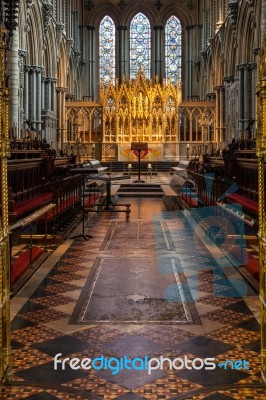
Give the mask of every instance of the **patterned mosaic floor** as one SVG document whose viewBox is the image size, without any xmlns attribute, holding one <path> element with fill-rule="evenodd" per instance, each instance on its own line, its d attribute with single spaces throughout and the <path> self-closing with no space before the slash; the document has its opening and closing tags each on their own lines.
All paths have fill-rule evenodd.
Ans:
<svg viewBox="0 0 266 400">
<path fill-rule="evenodd" d="M 198 226 L 194 226 L 188 215 L 166 212 L 159 200 L 132 199 L 132 212 L 128 224 L 124 214 L 92 218 L 85 228 L 94 237 L 89 241 L 67 241 L 53 253 L 28 284 L 12 301 L 12 310 L 13 385 L 1 388 L 1 399 L 66 399 L 171 400 L 227 400 L 231 399 L 248 400 L 262 400 L 266 398 L 266 388 L 263 384 L 260 372 L 260 327 L 258 322 L 259 308 L 258 298 L 230 265 L 222 252 L 205 239 Z M 118 320 L 102 323 L 96 321 L 80 324 L 73 321 L 74 310 L 80 312 L 85 303 L 80 300 L 89 275 L 95 270 L 95 263 L 99 258 L 116 260 L 119 269 L 105 267 L 103 276 L 98 281 L 97 292 L 90 291 L 106 301 L 106 310 L 113 310 L 111 304 L 114 298 L 119 301 L 119 293 L 123 288 L 137 308 L 143 300 L 141 286 L 149 280 L 161 290 L 157 280 L 153 280 L 153 270 L 146 261 L 142 266 L 139 260 L 156 260 L 159 273 L 163 279 L 173 274 L 184 277 L 185 281 L 179 283 L 185 295 L 181 300 L 171 280 L 163 295 L 164 302 L 190 303 L 199 318 L 188 323 L 146 323 L 139 321 L 122 323 Z M 114 369 L 96 369 L 92 370 L 72 369 L 67 361 L 64 369 L 54 369 L 54 356 L 59 353 L 68 358 L 120 358 L 126 355 L 130 359 L 158 358 L 162 356 L 171 360 L 176 359 L 176 369 L 170 367 L 169 361 L 165 361 L 162 369 L 154 369 L 150 374 L 145 370 L 123 370 L 113 375 Z M 135 281 L 131 294 L 128 290 L 127 274 L 120 272 L 128 269 L 128 259 L 133 260 L 139 276 L 139 289 Z M 215 370 L 198 369 L 205 357 L 214 358 Z M 187 368 L 181 364 L 185 359 L 196 360 L 193 369 Z M 106 293 L 104 285 L 110 281 L 114 287 L 114 293 Z M 158 306 L 151 302 L 147 311 L 148 315 Z M 237 360 L 242 360 L 242 367 L 238 362 L 233 370 L 230 365 Z M 145 279 L 141 272 L 141 267 L 145 268 Z M 249 369 L 243 368 L 245 359 Z M 224 365 L 226 360 L 231 360 L 231 364 Z M 154 297 L 154 290 L 150 296 Z"/>
</svg>

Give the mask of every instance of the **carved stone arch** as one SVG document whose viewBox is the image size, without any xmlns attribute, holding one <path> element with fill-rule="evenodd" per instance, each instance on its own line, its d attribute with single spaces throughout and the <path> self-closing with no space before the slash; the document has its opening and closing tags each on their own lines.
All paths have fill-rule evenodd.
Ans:
<svg viewBox="0 0 266 400">
<path fill-rule="evenodd" d="M 193 109 L 191 113 L 192 118 L 197 118 L 202 116 L 202 110 L 200 108 L 197 107 L 193 108 Z"/>
<path fill-rule="evenodd" d="M 227 26 L 225 30 L 224 45 L 224 49 L 223 51 L 225 55 L 226 53 L 226 60 L 224 74 L 225 77 L 232 77 L 235 75 L 236 57 L 236 52 L 234 38 L 232 26 L 231 24 L 227 24 Z"/>
<path fill-rule="evenodd" d="M 160 24 L 165 27 L 167 21 L 172 15 L 176 17 L 180 20 L 182 28 L 185 26 L 190 25 L 195 25 L 196 23 L 193 13 L 189 9 L 182 6 L 182 3 L 178 3 L 174 4 L 170 4 L 162 8 L 162 10 L 160 14 Z"/>
<path fill-rule="evenodd" d="M 18 21 L 18 25 L 19 43 L 19 49 L 25 49 L 27 48 L 26 39 L 27 35 L 26 33 L 29 27 L 28 28 L 27 21 L 27 11 L 26 2 L 20 2 L 19 8 Z"/>
<path fill-rule="evenodd" d="M 209 93 L 213 91 L 214 81 L 214 70 L 213 61 L 212 57 L 209 57 L 207 61 L 206 68 L 206 90 L 205 95 L 207 91 L 208 94 Z"/>
<path fill-rule="evenodd" d="M 242 46 L 243 44 L 242 50 L 244 59 L 249 62 L 255 62 L 255 55 L 253 52 L 253 48 L 255 48 L 256 47 L 255 42 L 255 31 L 251 26 L 254 15 L 249 14 L 248 18 L 245 22 L 245 40 L 242 41 Z"/>
<path fill-rule="evenodd" d="M 89 109 L 85 107 L 81 107 L 83 108 L 79 109 L 77 116 L 78 117 L 77 120 L 78 126 L 81 127 L 81 131 L 83 127 L 84 129 L 82 130 L 88 130 L 89 121 L 91 120 L 91 113 Z"/>
<path fill-rule="evenodd" d="M 217 40 L 216 43 L 214 56 L 213 54 L 213 63 L 215 67 L 214 68 L 213 76 L 214 78 L 213 82 L 213 86 L 223 85 L 224 69 L 224 60 L 222 59 L 223 55 L 222 53 L 221 42 Z"/>
<path fill-rule="evenodd" d="M 251 9 L 247 1 L 240 3 L 240 7 L 238 16 L 237 31 L 236 29 L 237 34 L 236 39 L 237 37 L 237 42 L 238 46 L 237 51 L 237 64 L 240 64 L 244 62 L 250 61 L 250 55 L 254 46 L 253 44 L 254 38 L 254 31 L 251 25 L 251 20 L 254 16 Z M 250 53 L 246 51 L 251 49 Z M 243 39 L 243 34 L 245 36 Z M 252 40 L 252 45 L 251 43 Z"/>
<path fill-rule="evenodd" d="M 185 117 L 189 117 L 187 118 L 191 119 L 191 111 L 190 109 L 186 107 L 182 107 L 180 110 L 180 118 Z"/>
<path fill-rule="evenodd" d="M 56 62 L 57 58 L 56 37 L 56 35 L 55 30 L 53 25 L 50 25 L 50 26 L 47 33 L 47 41 L 49 44 L 45 49 L 43 55 L 43 64 L 45 68 L 45 75 L 48 77 L 56 77 L 57 75 L 57 67 Z"/>
<path fill-rule="evenodd" d="M 26 63 L 27 65 L 31 65 L 42 66 L 43 58 L 43 46 L 42 48 L 43 41 L 42 20 L 42 16 L 40 7 L 39 3 L 33 3 L 30 14 L 29 13 L 28 20 L 29 29 L 26 33 L 27 52 Z"/>
<path fill-rule="evenodd" d="M 101 20 L 107 15 L 112 19 L 115 25 L 115 27 L 119 26 L 121 23 L 120 19 L 119 14 L 116 7 L 110 3 L 104 2 L 105 3 L 97 4 L 97 7 L 94 7 L 87 15 L 85 20 L 87 25 L 96 26 L 94 27 L 99 27 Z"/>
<path fill-rule="evenodd" d="M 78 119 L 78 110 L 74 108 L 68 108 L 66 112 L 66 116 L 67 120 L 71 121 L 73 123 L 77 123 Z"/>
<path fill-rule="evenodd" d="M 58 60 L 57 67 L 57 75 L 58 79 L 57 86 L 60 87 L 66 88 L 67 86 L 67 76 L 66 72 L 68 68 L 68 61 L 66 55 L 66 47 L 64 42 L 61 42 Z"/>
<path fill-rule="evenodd" d="M 67 80 L 68 94 L 72 96 L 75 96 L 76 101 L 77 99 L 77 94 L 75 90 L 76 88 L 76 71 L 74 59 L 73 55 L 71 54 L 69 57 L 68 65 L 69 65 L 67 77 Z"/>
<path fill-rule="evenodd" d="M 137 14 L 142 13 L 148 20 L 150 24 L 151 32 L 152 35 L 152 29 L 157 23 L 156 17 L 157 17 L 155 12 L 154 9 L 143 2 L 142 4 L 134 4 L 130 5 L 124 19 L 125 20 L 125 24 L 130 30 L 130 25 L 132 20 Z"/>
</svg>

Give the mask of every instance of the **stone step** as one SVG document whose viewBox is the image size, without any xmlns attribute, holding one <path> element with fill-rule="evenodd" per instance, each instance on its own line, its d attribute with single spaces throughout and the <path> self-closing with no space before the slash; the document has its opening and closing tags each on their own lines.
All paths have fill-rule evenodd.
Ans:
<svg viewBox="0 0 266 400">
<path fill-rule="evenodd" d="M 130 191 L 123 191 L 118 193 L 119 198 L 122 197 L 153 197 L 162 198 L 163 192 L 159 192 L 141 191 L 134 192 Z"/>
<path fill-rule="evenodd" d="M 152 192 L 156 192 L 163 193 L 161 189 L 159 188 L 148 188 L 128 187 L 123 187 L 125 188 L 120 188 L 120 191 L 119 189 L 118 193 L 123 192 Z"/>
</svg>

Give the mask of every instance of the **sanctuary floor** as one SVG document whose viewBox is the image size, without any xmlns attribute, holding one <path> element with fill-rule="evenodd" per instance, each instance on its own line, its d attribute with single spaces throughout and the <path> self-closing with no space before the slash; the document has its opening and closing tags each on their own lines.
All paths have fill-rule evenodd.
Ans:
<svg viewBox="0 0 266 400">
<path fill-rule="evenodd" d="M 189 211 L 168 212 L 160 199 L 131 198 L 124 201 L 132 204 L 129 223 L 123 213 L 93 217 L 86 223 L 86 232 L 94 237 L 88 241 L 81 239 L 67 240 L 53 252 L 27 284 L 12 300 L 11 309 L 12 317 L 13 385 L 1 388 L 1 399 L 24 399 L 31 400 L 74 399 L 163 400 L 193 400 L 266 399 L 266 390 L 260 372 L 260 345 L 259 298 L 232 266 L 225 255 L 225 249 L 217 247 L 206 238 L 199 225 L 193 219 Z M 61 361 L 55 366 L 55 356 L 59 353 L 58 358 L 100 359 L 95 369 L 73 369 L 67 361 L 63 370 Z M 144 360 L 155 358 L 159 361 L 161 356 L 167 358 L 161 367 L 150 371 L 140 369 Z M 114 371 L 114 365 L 125 356 L 131 360 L 138 358 L 134 370 L 126 368 Z M 215 369 L 205 369 L 204 358 L 212 358 Z M 113 357 L 110 369 L 100 368 L 103 357 L 108 364 Z"/>
</svg>

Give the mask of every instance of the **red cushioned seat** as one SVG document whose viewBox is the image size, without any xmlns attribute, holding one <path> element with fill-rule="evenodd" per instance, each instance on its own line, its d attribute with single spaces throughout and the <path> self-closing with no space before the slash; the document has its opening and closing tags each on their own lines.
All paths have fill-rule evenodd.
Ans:
<svg viewBox="0 0 266 400">
<path fill-rule="evenodd" d="M 79 199 L 77 196 L 73 196 L 66 200 L 60 202 L 60 210 L 59 207 L 56 207 L 48 212 L 47 217 L 47 221 L 51 221 L 58 213 L 62 213 L 63 212 L 75 204 Z M 46 215 L 44 214 L 38 218 L 38 221 L 43 222 L 46 220 Z"/>
<path fill-rule="evenodd" d="M 226 199 L 230 202 L 238 203 L 242 206 L 243 210 L 249 211 L 254 214 L 257 215 L 258 213 L 258 203 L 255 201 L 247 198 L 237 193 L 235 193 L 227 196 Z"/>
<path fill-rule="evenodd" d="M 94 194 L 96 195 L 92 195 L 85 200 L 84 204 L 84 208 L 86 208 L 95 203 L 95 201 L 99 198 L 99 194 Z"/>
<path fill-rule="evenodd" d="M 52 192 L 47 192 L 26 200 L 22 202 L 15 206 L 14 214 L 18 217 L 28 212 L 34 211 L 39 208 L 44 206 L 52 201 L 53 196 Z"/>
<path fill-rule="evenodd" d="M 235 246 L 234 248 L 230 250 L 230 254 L 233 255 L 238 262 L 238 265 L 244 265 L 245 267 L 254 278 L 259 281 L 260 271 L 259 260 L 245 250 L 238 246 Z"/>
<path fill-rule="evenodd" d="M 182 198 L 186 203 L 192 207 L 198 207 L 199 204 L 197 200 L 192 197 L 191 197 L 187 195 L 183 195 Z"/>
<path fill-rule="evenodd" d="M 253 256 L 250 254 L 248 254 L 248 261 L 245 265 L 246 268 L 253 277 L 258 281 L 259 281 L 260 274 L 260 270 L 259 259 L 257 259 Z"/>
<path fill-rule="evenodd" d="M 11 267 L 11 285 L 13 285 L 23 274 L 29 267 L 30 265 L 30 249 L 27 249 L 17 258 L 13 260 Z M 37 247 L 33 247 L 32 250 L 32 263 L 36 261 L 43 252 L 42 248 Z"/>
</svg>

